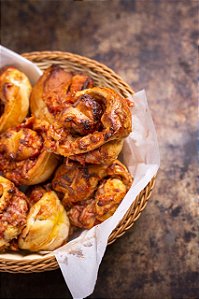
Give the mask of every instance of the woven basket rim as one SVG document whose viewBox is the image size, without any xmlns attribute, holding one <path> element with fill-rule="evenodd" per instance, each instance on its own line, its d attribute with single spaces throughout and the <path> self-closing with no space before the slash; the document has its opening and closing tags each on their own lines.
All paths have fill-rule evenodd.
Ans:
<svg viewBox="0 0 199 299">
<path fill-rule="evenodd" d="M 57 51 L 36 51 L 30 52 L 21 54 L 21 55 L 37 64 L 42 61 L 47 61 L 45 60 L 61 62 L 70 60 L 69 61 L 77 65 L 81 60 L 81 65 L 86 67 L 91 68 L 100 73 L 103 73 L 105 77 L 113 80 L 116 85 L 116 82 L 123 93 L 123 90 L 132 96 L 134 93 L 133 89 L 116 73 L 111 69 L 104 64 L 93 59 L 83 56 L 69 52 Z M 28 258 L 28 256 L 24 256 L 23 258 L 19 259 L 2 258 L 0 254 L 0 272 L 21 273 L 27 273 L 48 271 L 56 269 L 59 267 L 55 257 L 53 253 L 47 253 L 47 255 L 42 255 L 35 259 Z M 156 176 L 151 179 L 151 180 L 145 188 L 138 195 L 135 200 L 118 225 L 112 232 L 109 237 L 108 242 L 108 246 L 114 242 L 124 234 L 128 230 L 132 227 L 139 217 L 146 206 L 149 199 L 155 183 Z"/>
<path fill-rule="evenodd" d="M 120 75 L 119 75 L 113 70 L 112 69 L 101 62 L 99 62 L 91 58 L 74 53 L 65 51 L 34 51 L 30 52 L 25 52 L 21 54 L 24 57 L 28 59 L 29 59 L 30 57 L 36 61 L 35 62 L 39 59 L 40 61 L 42 57 L 46 59 L 46 57 L 57 60 L 64 59 L 68 60 L 69 59 L 74 62 L 78 62 L 78 64 L 81 60 L 81 64 L 87 66 L 87 65 L 103 69 L 103 71 L 110 75 L 111 76 L 115 79 L 119 81 L 128 92 L 128 93 L 132 95 L 134 94 L 134 90 L 130 87 L 130 85 L 125 82 Z"/>
</svg>

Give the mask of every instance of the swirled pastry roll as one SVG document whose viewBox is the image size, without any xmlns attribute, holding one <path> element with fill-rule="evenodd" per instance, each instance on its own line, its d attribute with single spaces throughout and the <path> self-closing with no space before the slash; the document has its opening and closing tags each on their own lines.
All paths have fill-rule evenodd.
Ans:
<svg viewBox="0 0 199 299">
<path fill-rule="evenodd" d="M 101 180 L 100 180 L 94 193 L 84 201 L 75 204 L 70 210 L 68 215 L 71 222 L 74 226 L 82 228 L 89 229 L 95 225 L 102 222 L 114 214 L 115 211 L 123 199 L 125 195 L 130 188 L 133 180 L 130 174 L 126 168 L 119 160 L 115 160 L 106 170 L 106 176 Z"/>
<path fill-rule="evenodd" d="M 5 178 L 0 175 L 0 251 L 4 251 L 9 248 L 12 248 L 12 242 L 16 241 L 19 235 L 24 227 L 26 223 L 28 208 L 27 197 L 15 187 L 14 183 Z"/>
<path fill-rule="evenodd" d="M 48 150 L 60 155 L 79 161 L 81 163 L 93 163 L 97 164 L 104 163 L 109 163 L 116 159 L 121 151 L 124 138 L 128 136 L 132 129 L 131 112 L 129 108 L 129 101 L 121 96 L 113 90 L 108 88 L 93 87 L 91 79 L 85 75 L 78 74 L 74 76 L 60 68 L 54 66 L 47 69 L 43 75 L 33 88 L 31 99 L 31 112 L 36 116 L 35 128 L 41 129 L 42 135 L 45 141 L 45 146 Z"/>
<path fill-rule="evenodd" d="M 58 161 L 58 157 L 54 154 L 46 151 L 43 146 L 43 140 L 39 133 L 32 129 L 32 123 L 33 119 L 31 118 L 24 123 L 14 128 L 10 128 L 0 135 L 0 171 L 2 171 L 4 176 L 12 181 L 18 185 L 32 185 L 37 184 L 43 182 L 49 178 L 55 169 L 57 165 Z"/>
<path fill-rule="evenodd" d="M 54 179 L 53 177 L 52 186 L 59 194 L 62 194 L 61 198 L 64 205 L 69 211 L 69 216 L 71 223 L 75 226 L 82 228 L 90 228 L 94 225 L 103 221 L 113 214 L 129 189 L 133 181 L 132 177 L 125 166 L 118 160 L 116 160 L 109 165 L 94 165 L 90 164 L 82 165 L 71 161 L 60 166 L 56 172 Z"/>
<path fill-rule="evenodd" d="M 0 72 L 0 132 L 2 132 L 9 128 L 17 125 L 21 123 L 25 118 L 28 112 L 29 108 L 29 100 L 32 88 L 29 80 L 25 74 L 17 69 L 13 67 L 5 67 Z"/>
<path fill-rule="evenodd" d="M 33 87 L 30 99 L 30 108 L 33 115 L 38 119 L 46 120 L 52 125 L 59 116 L 60 112 L 73 102 L 73 96 L 76 92 L 89 87 L 93 86 L 92 80 L 88 76 L 79 74 L 73 76 L 72 73 L 66 71 L 59 66 L 53 65 L 45 70 L 43 74 L 38 81 Z"/>
<path fill-rule="evenodd" d="M 131 113 L 128 104 L 130 103 L 125 99 L 121 98 L 116 92 L 108 88 L 93 87 L 93 88 L 84 90 L 76 93 L 74 97 L 74 103 L 60 112 L 58 121 L 52 125 L 49 126 L 46 131 L 45 142 L 46 147 L 58 154 L 68 157 L 89 152 L 99 148 L 109 141 L 120 140 L 128 136 L 132 129 Z"/>
<path fill-rule="evenodd" d="M 54 191 L 47 191 L 42 194 L 40 199 L 32 205 L 28 214 L 26 225 L 19 237 L 19 241 L 18 242 L 19 248 L 29 250 L 35 252 L 43 250 L 47 250 L 51 251 L 66 243 L 68 238 L 70 225 L 68 217 L 64 208 Z"/>
<path fill-rule="evenodd" d="M 72 161 L 68 161 L 60 166 L 59 166 L 56 172 L 52 181 L 52 186 L 55 191 L 64 195 L 62 197 L 62 202 L 66 208 L 72 206 L 70 205 L 87 199 L 94 193 L 94 192 L 99 182 L 102 178 L 106 176 L 107 172 L 108 165 L 91 165 L 93 164 L 82 165 L 77 162 Z"/>
</svg>

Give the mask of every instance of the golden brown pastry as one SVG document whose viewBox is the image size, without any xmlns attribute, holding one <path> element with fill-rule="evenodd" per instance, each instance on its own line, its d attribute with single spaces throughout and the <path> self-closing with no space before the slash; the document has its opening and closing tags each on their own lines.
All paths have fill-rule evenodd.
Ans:
<svg viewBox="0 0 199 299">
<path fill-rule="evenodd" d="M 29 187 L 27 191 L 27 195 L 28 201 L 29 206 L 31 207 L 37 202 L 41 199 L 45 192 L 50 191 L 49 189 L 45 188 L 45 184 L 44 186 L 38 185 L 36 187 L 33 185 L 34 186 Z"/>
<path fill-rule="evenodd" d="M 112 215 L 129 189 L 133 181 L 132 177 L 124 165 L 118 160 L 116 160 L 109 165 L 104 164 L 98 165 L 87 164 L 83 165 L 72 161 L 68 161 L 57 169 L 55 176 L 53 179 L 52 184 L 53 189 L 59 194 L 63 204 L 68 211 L 69 209 L 69 217 L 73 225 L 82 228 L 90 228 L 94 225 L 103 221 Z"/>
<path fill-rule="evenodd" d="M 58 161 L 58 157 L 52 153 L 48 153 L 43 146 L 43 140 L 39 133 L 33 130 L 32 129 L 32 125 L 33 119 L 31 118 L 24 123 L 15 128 L 10 128 L 0 135 L 0 169 L 5 177 L 9 179 L 18 185 L 32 185 L 40 183 L 46 180 L 51 176 L 57 165 Z"/>
<path fill-rule="evenodd" d="M 68 157 L 93 151 L 106 143 L 115 140 L 120 140 L 128 136 L 132 129 L 131 114 L 128 104 L 129 102 L 125 99 L 121 98 L 118 94 L 111 89 L 95 87 L 93 88 L 77 92 L 74 97 L 75 101 L 72 105 L 67 108 L 62 110 L 59 115 L 59 118 L 55 124 L 49 126 L 46 131 L 45 146 L 56 153 Z"/>
<path fill-rule="evenodd" d="M 12 247 L 12 242 L 16 240 L 21 232 L 25 225 L 28 211 L 28 207 L 27 200 L 26 196 L 15 187 L 14 183 L 5 178 L 0 175 L 0 251 L 4 251 L 7 249 Z"/>
<path fill-rule="evenodd" d="M 70 209 L 68 215 L 72 226 L 84 229 L 89 229 L 98 224 L 100 224 L 100 221 L 97 220 L 96 215 L 96 210 L 95 208 L 96 202 L 92 199 L 84 201 L 83 201 L 75 205 Z"/>
<path fill-rule="evenodd" d="M 81 228 L 90 229 L 95 225 L 100 223 L 112 216 L 117 208 L 124 197 L 128 190 L 127 186 L 124 183 L 121 179 L 115 178 L 108 178 L 100 183 L 95 194 L 93 198 L 85 202 L 81 202 L 73 206 L 70 210 L 68 215 L 71 222 L 74 226 Z"/>
<path fill-rule="evenodd" d="M 93 164 L 82 165 L 77 162 L 72 161 L 68 161 L 60 166 L 59 166 L 52 181 L 52 186 L 55 191 L 59 193 L 63 194 L 62 202 L 65 207 L 70 206 L 75 203 L 85 200 L 92 196 L 99 182 L 102 178 L 106 176 L 107 172 L 108 165 L 91 165 Z"/>
<path fill-rule="evenodd" d="M 17 125 L 21 123 L 25 118 L 28 112 L 29 106 L 29 99 L 32 88 L 29 80 L 25 74 L 17 69 L 13 67 L 5 67 L 0 72 L 0 132 L 2 132 L 9 128 Z"/>
<path fill-rule="evenodd" d="M 87 75 L 78 74 L 74 76 L 57 66 L 52 66 L 46 70 L 34 87 L 31 97 L 31 110 L 36 119 L 35 128 L 40 129 L 45 142 L 45 146 L 48 150 L 60 155 L 85 163 L 109 163 L 118 157 L 119 152 L 121 151 L 123 139 L 128 136 L 132 129 L 131 114 L 129 107 L 129 101 L 123 98 L 110 88 L 104 88 L 94 87 L 91 79 Z"/>
<path fill-rule="evenodd" d="M 81 90 L 92 86 L 92 80 L 88 76 L 79 74 L 74 76 L 69 72 L 64 71 L 61 67 L 56 65 L 52 65 L 52 66 L 45 70 L 43 74 L 38 81 L 34 86 L 31 94 L 30 103 L 30 108 L 33 115 L 38 119 L 45 120 L 52 124 L 54 123 L 60 112 L 73 102 L 73 96 L 76 92 Z"/>
<path fill-rule="evenodd" d="M 72 224 L 77 227 L 89 229 L 95 225 L 102 222 L 111 216 L 112 216 L 122 200 L 129 189 L 131 185 L 133 180 L 130 174 L 124 165 L 120 161 L 116 160 L 106 169 L 106 176 L 99 182 L 95 192 L 90 196 L 87 197 L 87 199 L 75 204 L 69 211 L 69 218 Z"/>
<path fill-rule="evenodd" d="M 40 199 L 32 205 L 28 214 L 26 225 L 19 237 L 18 245 L 20 249 L 24 249 L 36 252 L 36 251 L 47 250 L 51 251 L 66 243 L 68 238 L 70 225 L 68 217 L 64 208 L 54 191 L 48 191 L 44 192 Z"/>
<path fill-rule="evenodd" d="M 69 157 L 72 161 L 73 160 L 80 162 L 83 165 L 87 163 L 96 164 L 105 164 L 110 163 L 118 158 L 118 156 L 122 150 L 124 139 L 115 139 L 117 140 L 110 141 L 108 142 L 96 149 L 82 154 L 73 155 Z"/>
</svg>

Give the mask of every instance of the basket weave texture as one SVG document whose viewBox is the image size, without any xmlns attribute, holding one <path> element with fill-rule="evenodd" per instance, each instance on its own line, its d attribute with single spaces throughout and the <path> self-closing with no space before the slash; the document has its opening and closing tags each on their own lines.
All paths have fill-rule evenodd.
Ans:
<svg viewBox="0 0 199 299">
<path fill-rule="evenodd" d="M 119 76 L 112 70 L 103 64 L 85 57 L 71 53 L 56 51 L 44 51 L 42 52 L 38 52 L 24 53 L 23 56 L 36 64 L 42 70 L 44 70 L 53 64 L 56 64 L 68 71 L 86 73 L 93 79 L 96 85 L 100 86 L 104 86 L 112 88 L 120 94 L 121 96 L 126 97 L 134 93 L 130 86 L 124 82 L 120 76 Z M 28 255 L 24 258 L 13 258 L 11 253 L 10 256 L 5 258 L 0 256 L 0 272 L 21 273 L 27 273 L 48 271 L 56 269 L 59 267 L 55 257 L 53 254 L 43 256 L 29 259 Z M 109 245 L 124 234 L 127 230 L 131 228 L 135 222 L 140 216 L 146 206 L 155 183 L 155 176 L 140 193 L 137 197 L 116 228 L 112 232 L 108 240 Z"/>
</svg>

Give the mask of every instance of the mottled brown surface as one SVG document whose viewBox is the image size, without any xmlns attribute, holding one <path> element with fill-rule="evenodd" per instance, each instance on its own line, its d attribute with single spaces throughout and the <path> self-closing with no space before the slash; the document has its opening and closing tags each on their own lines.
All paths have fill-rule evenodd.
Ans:
<svg viewBox="0 0 199 299">
<path fill-rule="evenodd" d="M 198 1 L 150 1 L 146 0 L 134 1 L 43 1 L 18 1 L 1 1 L 2 22 L 1 43 L 18 52 L 41 50 L 62 50 L 76 53 L 96 59 L 110 67 L 119 74 L 136 90 L 145 88 L 156 127 L 159 141 L 161 156 L 161 168 L 158 175 L 156 186 L 151 199 L 135 226 L 116 242 L 108 247 L 100 267 L 96 288 L 90 298 L 138 298 L 142 299 L 165 298 L 199 298 L 198 279 L 198 209 L 196 184 L 197 162 L 196 133 L 197 109 L 196 75 L 197 67 L 198 9 L 199 5 Z M 71 298 L 60 270 L 26 275 L 1 274 L 1 297 L 8 298 Z"/>
</svg>

